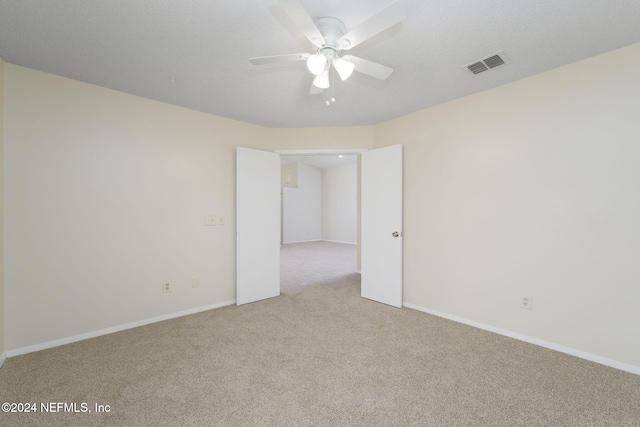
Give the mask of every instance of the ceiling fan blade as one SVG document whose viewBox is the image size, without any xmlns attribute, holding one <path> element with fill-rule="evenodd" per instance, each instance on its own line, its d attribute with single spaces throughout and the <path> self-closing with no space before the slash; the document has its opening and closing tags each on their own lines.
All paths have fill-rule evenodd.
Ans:
<svg viewBox="0 0 640 427">
<path fill-rule="evenodd" d="M 315 46 L 320 47 L 324 44 L 324 38 L 316 26 L 311 18 L 298 0 L 277 0 L 280 5 L 286 12 L 289 16 L 302 31 L 303 33 Z"/>
<path fill-rule="evenodd" d="M 353 63 L 355 67 L 354 70 L 367 75 L 383 80 L 387 79 L 392 73 L 393 69 L 389 67 L 370 61 L 357 57 L 350 55 L 344 55 L 342 58 Z"/>
<path fill-rule="evenodd" d="M 250 58 L 249 60 L 251 64 L 256 65 L 262 65 L 276 63 L 296 61 L 303 60 L 307 60 L 310 54 L 306 53 L 301 53 L 299 54 L 290 54 L 271 56 L 260 57 Z"/>
<path fill-rule="evenodd" d="M 406 14 L 403 8 L 399 2 L 395 1 L 387 6 L 379 12 L 352 30 L 345 34 L 339 39 L 338 44 L 344 50 L 348 50 L 396 24 L 406 19 Z"/>
<path fill-rule="evenodd" d="M 325 89 L 319 88 L 313 84 L 312 85 L 310 90 L 310 94 L 313 95 L 321 94 L 324 90 Z"/>
</svg>

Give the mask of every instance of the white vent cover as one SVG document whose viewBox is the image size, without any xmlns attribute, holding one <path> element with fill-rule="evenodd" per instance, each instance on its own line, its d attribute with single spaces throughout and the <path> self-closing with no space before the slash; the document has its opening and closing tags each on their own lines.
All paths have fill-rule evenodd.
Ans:
<svg viewBox="0 0 640 427">
<path fill-rule="evenodd" d="M 486 57 L 465 65 L 462 68 L 466 70 L 470 74 L 474 76 L 481 73 L 508 63 L 508 60 L 502 51 L 500 51 L 490 55 Z"/>
</svg>

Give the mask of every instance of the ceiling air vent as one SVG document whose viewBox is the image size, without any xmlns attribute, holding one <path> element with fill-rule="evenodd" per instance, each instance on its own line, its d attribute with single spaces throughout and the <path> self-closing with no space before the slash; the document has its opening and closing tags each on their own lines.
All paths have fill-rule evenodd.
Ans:
<svg viewBox="0 0 640 427">
<path fill-rule="evenodd" d="M 491 55 L 463 66 L 466 71 L 472 75 L 476 75 L 502 65 L 508 63 L 508 62 L 502 50 Z"/>
<path fill-rule="evenodd" d="M 489 68 L 482 62 L 477 62 L 466 66 L 469 72 L 473 74 L 478 74 L 482 72 L 487 71 Z"/>
</svg>

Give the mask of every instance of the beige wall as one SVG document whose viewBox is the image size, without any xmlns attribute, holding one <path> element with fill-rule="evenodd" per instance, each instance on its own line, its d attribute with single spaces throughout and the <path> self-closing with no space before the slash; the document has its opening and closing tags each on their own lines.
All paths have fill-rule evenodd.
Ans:
<svg viewBox="0 0 640 427">
<path fill-rule="evenodd" d="M 372 146 L 371 127 L 316 129 L 269 129 L 176 107 L 6 63 L 6 218 L 6 350 L 14 350 L 166 315 L 235 300 L 235 146 L 269 150 L 294 148 L 359 148 Z M 207 214 L 226 215 L 226 226 L 203 227 L 203 217 Z M 160 292 L 164 281 L 173 281 L 173 293 Z M 199 288 L 191 288 L 191 278 L 199 278 Z"/>
<path fill-rule="evenodd" d="M 10 350 L 235 299 L 235 146 L 259 147 L 264 136 L 265 128 L 204 114 L 5 63 L 6 222 L 6 350 Z M 203 227 L 205 214 L 226 215 L 226 226 Z M 161 293 L 163 282 L 173 281 L 173 293 Z M 191 278 L 199 278 L 199 288 L 191 288 Z"/>
<path fill-rule="evenodd" d="M 264 149 L 277 150 L 297 150 L 320 149 L 371 149 L 373 136 L 371 126 L 361 126 L 359 127 L 308 128 L 295 128 L 271 129 L 269 140 L 265 141 Z"/>
<path fill-rule="evenodd" d="M 183 109 L 5 63 L 5 323 L 5 351 L 235 299 L 235 145 L 265 149 L 366 148 L 402 143 L 405 147 L 404 300 L 410 304 L 529 336 L 640 367 L 640 340 L 634 339 L 640 314 L 635 305 L 639 298 L 640 212 L 639 157 L 640 44 L 372 127 L 313 129 L 268 129 Z M 227 226 L 203 227 L 204 214 L 226 215 Z M 534 296 L 534 310 L 519 309 L 522 295 Z M 159 289 L 166 279 L 174 282 L 174 292 L 164 295 Z M 200 277 L 200 288 L 190 288 L 191 277 Z"/>
<path fill-rule="evenodd" d="M 403 143 L 405 151 L 404 189 L 404 301 L 413 305 L 554 343 L 604 358 L 640 367 L 640 341 L 638 337 L 640 289 L 640 166 L 640 44 L 632 46 L 374 126 L 374 147 Z M 533 296 L 533 311 L 520 309 L 521 296 Z"/>
<path fill-rule="evenodd" d="M 0 57 L 0 359 L 5 352 L 5 315 L 4 292 L 4 61 Z"/>
</svg>

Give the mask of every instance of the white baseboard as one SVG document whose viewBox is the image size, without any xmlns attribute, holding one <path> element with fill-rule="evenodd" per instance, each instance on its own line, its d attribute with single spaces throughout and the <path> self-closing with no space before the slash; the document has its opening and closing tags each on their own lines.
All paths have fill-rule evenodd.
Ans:
<svg viewBox="0 0 640 427">
<path fill-rule="evenodd" d="M 3 365 L 7 358 L 7 353 L 2 353 L 0 356 L 0 367 L 1 369 Z"/>
<path fill-rule="evenodd" d="M 408 303 L 403 303 L 403 306 L 412 309 L 440 317 L 457 322 L 519 340 L 557 351 L 617 369 L 635 374 L 640 375 L 640 366 L 632 365 L 617 361 L 557 344 L 496 327 L 448 314 L 432 310 Z"/>
<path fill-rule="evenodd" d="M 282 242 L 282 245 L 299 243 L 303 243 L 318 242 L 322 240 L 320 239 L 315 239 L 313 240 L 293 241 Z"/>
<path fill-rule="evenodd" d="M 224 302 L 168 314 L 138 321 L 108 328 L 82 334 L 29 346 L 7 351 L 4 357 L 13 357 L 72 343 L 113 333 L 146 325 L 193 314 L 235 304 L 237 300 L 232 300 Z"/>
<path fill-rule="evenodd" d="M 333 243 L 347 244 L 352 245 L 357 245 L 357 243 L 352 242 L 338 241 L 332 240 L 328 240 L 322 239 L 321 241 Z"/>
<path fill-rule="evenodd" d="M 322 242 L 338 243 L 342 244 L 357 245 L 357 243 L 340 241 L 330 240 L 320 239 L 317 239 L 313 240 L 293 241 L 282 242 L 282 245 L 291 244 L 301 243 Z"/>
</svg>

